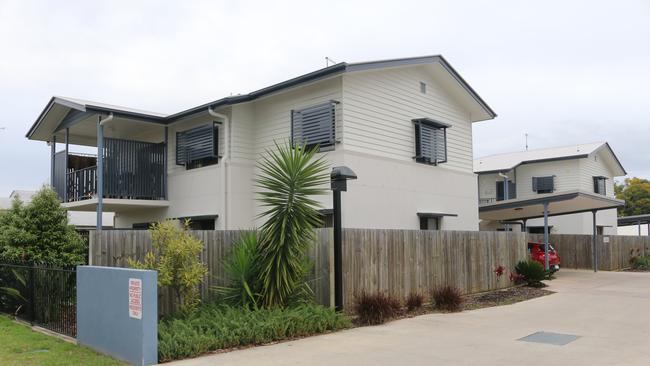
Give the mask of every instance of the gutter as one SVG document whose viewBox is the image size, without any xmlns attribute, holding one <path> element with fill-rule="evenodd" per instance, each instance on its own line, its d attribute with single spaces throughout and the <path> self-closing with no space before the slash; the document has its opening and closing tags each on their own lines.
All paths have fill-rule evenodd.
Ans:
<svg viewBox="0 0 650 366">
<path fill-rule="evenodd" d="M 229 179 L 228 178 L 229 174 L 230 130 L 230 120 L 227 115 L 215 112 L 210 106 L 207 110 L 210 116 L 223 120 L 224 128 L 224 154 L 222 158 L 223 172 L 221 175 L 222 187 L 222 202 L 223 214 L 221 215 L 223 218 L 223 229 L 228 230 L 229 206 L 230 208 L 229 200 L 230 198 L 228 192 Z"/>
</svg>

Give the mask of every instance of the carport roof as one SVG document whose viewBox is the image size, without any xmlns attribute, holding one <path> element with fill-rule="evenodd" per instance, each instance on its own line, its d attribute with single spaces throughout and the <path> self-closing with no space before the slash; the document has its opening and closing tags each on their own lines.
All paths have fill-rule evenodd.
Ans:
<svg viewBox="0 0 650 366">
<path fill-rule="evenodd" d="M 618 225 L 621 226 L 625 226 L 641 224 L 650 224 L 650 214 L 646 214 L 642 215 L 626 216 L 618 217 Z"/>
<path fill-rule="evenodd" d="M 549 202 L 549 211 L 548 216 L 553 216 L 586 212 L 615 208 L 624 205 L 625 201 L 605 196 L 578 190 L 545 194 L 541 194 L 532 198 L 522 198 L 499 201 L 493 203 L 483 204 L 479 206 L 479 215 L 480 219 L 489 220 L 517 220 L 537 218 L 543 217 L 543 203 Z"/>
</svg>

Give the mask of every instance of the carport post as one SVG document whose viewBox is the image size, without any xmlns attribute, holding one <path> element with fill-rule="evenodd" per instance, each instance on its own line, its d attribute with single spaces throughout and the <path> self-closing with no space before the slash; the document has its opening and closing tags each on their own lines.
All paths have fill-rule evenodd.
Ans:
<svg viewBox="0 0 650 366">
<path fill-rule="evenodd" d="M 597 230 L 596 215 L 597 211 L 593 209 L 592 213 L 593 221 L 592 246 L 593 256 L 593 266 L 594 272 L 597 272 L 598 267 L 597 252 Z"/>
<path fill-rule="evenodd" d="M 638 236 L 641 236 L 641 221 L 639 221 L 637 222 L 638 228 Z"/>
<path fill-rule="evenodd" d="M 549 271 L 549 243 L 548 222 L 548 201 L 547 201 L 543 203 L 544 211 L 544 236 L 545 256 L 545 270 Z"/>
</svg>

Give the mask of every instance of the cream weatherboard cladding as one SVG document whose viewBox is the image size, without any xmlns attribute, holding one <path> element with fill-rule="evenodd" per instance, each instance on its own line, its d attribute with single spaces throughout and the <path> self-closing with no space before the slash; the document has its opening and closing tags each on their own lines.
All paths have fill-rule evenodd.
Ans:
<svg viewBox="0 0 650 366">
<path fill-rule="evenodd" d="M 350 187 L 343 204 L 343 222 L 346 227 L 371 228 L 419 229 L 419 216 L 440 217 L 441 229 L 474 230 L 478 228 L 477 183 L 472 170 L 472 122 L 495 118 L 495 114 L 441 56 L 421 57 L 335 65 L 246 94 L 227 97 L 171 115 L 136 115 L 129 109 L 86 103 L 89 107 L 101 109 L 101 113 L 116 113 L 116 119 L 107 129 L 113 133 L 124 134 L 143 140 L 167 141 L 167 163 L 168 197 L 158 208 L 144 208 L 118 203 L 117 227 L 123 227 L 171 218 L 192 217 L 203 220 L 216 220 L 216 229 L 250 228 L 261 224 L 256 218 L 261 209 L 256 202 L 254 180 L 258 172 L 256 164 L 267 150 L 291 141 L 293 112 L 327 103 L 334 107 L 334 138 L 327 136 L 330 150 L 318 154 L 331 166 L 347 165 L 360 176 Z M 181 152 L 176 160 L 177 134 L 217 123 L 218 152 L 203 150 L 208 157 L 190 166 L 179 165 L 188 155 Z M 445 127 L 445 142 L 438 152 L 438 166 L 415 161 L 416 149 L 415 121 L 419 119 L 435 120 Z M 46 109 L 46 118 L 39 118 L 28 134 L 28 138 L 44 140 L 59 117 Z M 330 191 L 317 199 L 326 210 L 332 207 Z M 145 118 L 145 127 L 139 128 L 125 117 Z M 53 99 L 56 109 L 69 108 Z M 92 133 L 93 127 L 77 130 Z"/>
<path fill-rule="evenodd" d="M 417 66 L 347 74 L 343 76 L 343 106 L 345 115 L 344 140 L 346 149 L 404 161 L 412 161 L 415 153 L 415 134 L 412 119 L 429 117 L 451 125 L 447 130 L 448 162 L 440 165 L 440 169 L 450 169 L 468 173 L 472 173 L 472 137 L 470 115 L 440 85 L 426 66 Z M 426 93 L 420 92 L 420 81 L 427 84 Z"/>
<path fill-rule="evenodd" d="M 582 191 L 594 193 L 594 177 L 603 176 L 608 178 L 605 183 L 607 196 L 614 199 L 613 178 L 623 174 L 622 169 L 606 143 L 581 144 L 581 151 L 588 151 L 582 155 L 564 159 L 559 156 L 553 156 L 553 161 L 533 162 L 517 165 L 516 171 L 510 170 L 507 174 L 516 178 L 517 198 L 533 198 L 539 195 L 532 190 L 532 177 L 554 175 L 555 192 L 582 190 Z M 582 213 L 558 216 L 549 218 L 552 233 L 577 234 L 592 234 L 592 213 Z M 616 208 L 597 212 L 597 224 L 604 235 L 611 235 L 616 234 L 617 222 Z M 504 179 L 493 173 L 483 173 L 479 175 L 480 199 L 484 202 L 489 198 L 495 197 L 494 187 L 495 181 Z M 537 159 L 544 159 L 543 153 L 547 152 L 551 155 L 558 151 L 575 153 L 575 147 L 561 147 L 530 152 Z M 493 230 L 502 226 L 493 222 L 481 222 L 481 230 Z M 543 219 L 532 219 L 527 221 L 527 227 L 539 227 L 543 225 Z"/>
</svg>

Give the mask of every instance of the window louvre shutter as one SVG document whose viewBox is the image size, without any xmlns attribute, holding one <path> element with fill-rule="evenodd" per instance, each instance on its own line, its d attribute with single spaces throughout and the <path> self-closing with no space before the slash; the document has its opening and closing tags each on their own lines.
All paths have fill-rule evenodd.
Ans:
<svg viewBox="0 0 650 366">
<path fill-rule="evenodd" d="M 335 102 L 329 102 L 306 108 L 292 111 L 292 144 L 294 147 L 298 144 L 305 145 L 308 149 L 318 145 L 320 151 L 334 150 L 335 141 Z"/>
<path fill-rule="evenodd" d="M 218 158 L 218 129 L 214 123 L 204 125 L 181 132 L 177 132 L 176 137 L 176 165 L 186 165 L 194 161 L 207 158 Z"/>
<path fill-rule="evenodd" d="M 447 161 L 446 134 L 446 127 L 440 127 L 422 122 L 416 122 L 415 126 L 416 138 L 416 161 L 432 164 L 436 165 Z"/>
<path fill-rule="evenodd" d="M 554 190 L 554 176 L 545 176 L 543 177 L 533 177 L 532 183 L 533 191 L 540 193 L 552 193 Z"/>
</svg>

